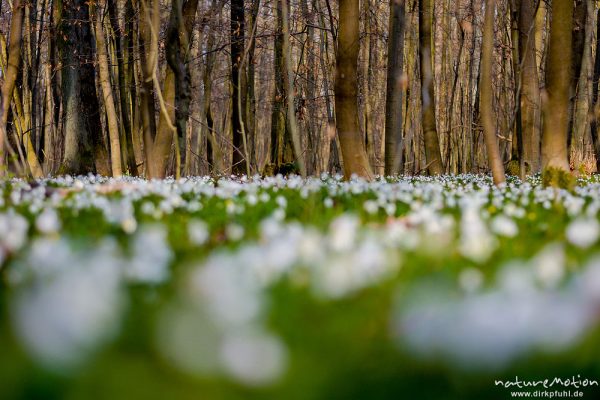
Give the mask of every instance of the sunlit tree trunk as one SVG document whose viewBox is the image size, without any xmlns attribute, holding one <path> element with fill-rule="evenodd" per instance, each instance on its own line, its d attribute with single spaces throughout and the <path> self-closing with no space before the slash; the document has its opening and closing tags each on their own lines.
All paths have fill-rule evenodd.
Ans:
<svg viewBox="0 0 600 400">
<path fill-rule="evenodd" d="M 505 174 L 496 136 L 496 127 L 494 121 L 492 74 L 493 70 L 492 66 L 494 45 L 494 28 L 495 0 L 486 0 L 485 5 L 485 14 L 482 51 L 481 80 L 481 113 L 489 166 L 492 172 L 493 180 L 495 185 L 499 185 L 505 182 Z"/>
<path fill-rule="evenodd" d="M 420 57 L 421 87 L 422 113 L 422 125 L 427 169 L 430 175 L 437 175 L 443 173 L 443 168 L 438 135 L 436 125 L 436 121 L 434 99 L 434 85 L 432 65 L 431 44 L 431 27 L 432 23 L 431 18 L 431 8 L 432 0 L 419 0 L 419 31 L 420 49 L 419 53 Z"/>
<path fill-rule="evenodd" d="M 552 19 L 549 37 L 549 43 L 546 70 L 546 87 L 547 99 L 544 108 L 544 126 L 542 140 L 542 168 L 546 170 L 551 168 L 568 172 L 569 168 L 567 153 L 567 143 L 569 111 L 569 91 L 571 75 L 572 57 L 572 48 L 573 0 L 554 0 L 552 6 Z"/>
<path fill-rule="evenodd" d="M 385 175 L 393 175 L 399 173 L 403 173 L 402 127 L 403 89 L 403 56 L 404 50 L 405 0 L 390 0 L 390 9 L 388 51 L 387 81 L 385 119 Z"/>
<path fill-rule="evenodd" d="M 17 79 L 21 56 L 22 32 L 24 13 L 24 6 L 20 0 L 15 0 L 13 4 L 7 59 L 5 63 L 4 76 L 4 81 L 1 90 L 1 106 L 0 110 L 1 114 L 0 123 L 0 176 L 5 175 L 5 156 L 4 151 L 5 147 L 5 143 L 8 143 L 7 128 L 8 115 Z"/>
<path fill-rule="evenodd" d="M 245 40 L 245 16 L 243 0 L 232 0 L 231 4 L 230 39 L 231 43 L 230 48 L 231 54 L 231 76 L 232 108 L 231 121 L 233 146 L 232 173 L 237 174 L 243 174 L 247 173 L 247 162 L 245 148 L 243 126 L 245 122 L 243 119 L 243 107 L 240 107 L 240 101 L 245 98 L 242 79 L 243 63 Z"/>
<path fill-rule="evenodd" d="M 520 70 L 516 72 L 520 74 L 520 94 L 519 98 L 521 123 L 521 131 L 523 142 L 523 165 L 527 173 L 537 173 L 540 169 L 541 112 L 541 105 L 538 74 L 537 73 L 535 31 L 535 18 L 538 0 L 521 0 L 518 25 L 519 29 L 519 52 Z"/>
<path fill-rule="evenodd" d="M 154 83 L 153 81 L 158 61 L 158 33 L 160 25 L 159 0 L 141 0 L 139 12 L 140 14 L 139 22 L 140 66 L 142 80 L 140 90 L 140 114 L 143 137 L 144 154 L 145 164 L 145 172 L 147 177 L 154 178 L 161 177 L 160 166 L 156 161 L 153 154 L 154 143 L 156 132 L 154 89 Z"/>
<path fill-rule="evenodd" d="M 115 51 L 117 60 L 118 80 L 122 134 L 122 144 L 126 147 L 125 151 L 126 157 L 124 160 L 125 166 L 129 173 L 134 176 L 138 175 L 137 163 L 135 157 L 133 142 L 133 134 L 131 105 L 132 95 L 130 88 L 134 85 L 130 78 L 133 67 L 131 63 L 133 58 L 130 49 L 132 41 L 133 30 L 131 25 L 133 24 L 133 9 L 132 0 L 127 0 L 125 5 L 124 18 L 124 30 L 119 24 L 118 7 L 115 0 L 107 0 L 107 6 L 111 25 L 115 38 Z"/>
<path fill-rule="evenodd" d="M 340 0 L 339 7 L 339 23 L 335 86 L 335 102 L 336 122 L 344 166 L 344 173 L 347 179 L 354 174 L 369 179 L 373 177 L 359 127 L 357 97 L 358 93 L 357 80 L 357 74 L 359 47 L 359 0 Z"/>
<path fill-rule="evenodd" d="M 103 17 L 100 13 L 105 7 L 105 1 L 100 0 L 97 5 L 93 9 L 93 18 L 95 25 L 95 33 L 97 48 L 99 76 L 103 102 L 106 113 L 110 146 L 111 164 L 111 168 L 113 177 L 120 177 L 122 174 L 120 137 L 119 130 L 119 125 L 111 81 L 104 29 L 103 24 Z"/>
</svg>

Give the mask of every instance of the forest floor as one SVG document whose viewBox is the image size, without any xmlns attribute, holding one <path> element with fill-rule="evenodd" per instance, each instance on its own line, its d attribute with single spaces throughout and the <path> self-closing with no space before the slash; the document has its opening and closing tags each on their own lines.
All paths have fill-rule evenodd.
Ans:
<svg viewBox="0 0 600 400">
<path fill-rule="evenodd" d="M 600 375 L 600 179 L 580 178 L 574 192 L 542 188 L 536 176 L 524 182 L 512 177 L 506 186 L 497 189 L 486 176 L 463 175 L 346 182 L 337 177 L 308 178 L 192 178 L 179 180 L 149 181 L 134 178 L 66 177 L 29 182 L 14 179 L 0 184 L 0 398 L 86 399 L 345 399 L 354 398 L 509 399 L 522 381 L 538 383 L 527 391 L 581 391 L 587 398 L 598 398 Z"/>
</svg>

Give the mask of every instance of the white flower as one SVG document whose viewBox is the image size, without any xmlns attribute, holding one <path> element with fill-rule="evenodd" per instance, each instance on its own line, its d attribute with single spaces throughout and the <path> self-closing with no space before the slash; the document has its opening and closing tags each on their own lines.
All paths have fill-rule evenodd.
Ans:
<svg viewBox="0 0 600 400">
<path fill-rule="evenodd" d="M 533 263 L 538 280 L 546 287 L 554 287 L 561 281 L 565 273 L 565 256 L 563 247 L 557 244 L 553 244 L 546 247 L 534 258 Z"/>
<path fill-rule="evenodd" d="M 57 214 L 55 210 L 51 208 L 47 208 L 41 213 L 40 213 L 36 219 L 35 224 L 38 231 L 45 234 L 50 234 L 55 233 L 59 231 L 61 227 L 61 223 Z"/>
<path fill-rule="evenodd" d="M 209 238 L 209 233 L 207 224 L 203 221 L 199 220 L 191 220 L 188 224 L 188 234 L 190 242 L 196 246 L 200 246 L 206 243 Z"/>
<path fill-rule="evenodd" d="M 238 241 L 242 239 L 244 235 L 244 228 L 240 225 L 236 223 L 231 223 L 227 225 L 225 229 L 225 233 L 228 239 L 232 241 Z"/>
<path fill-rule="evenodd" d="M 11 210 L 5 214 L 0 214 L 0 242 L 8 251 L 12 252 L 20 249 L 25 243 L 27 239 L 27 233 L 29 228 L 29 224 L 25 218 Z"/>
<path fill-rule="evenodd" d="M 331 248 L 341 252 L 349 250 L 354 244 L 359 224 L 358 218 L 352 215 L 343 215 L 338 217 L 331 223 L 329 233 L 329 240 Z"/>
<path fill-rule="evenodd" d="M 501 236 L 510 237 L 515 237 L 518 233 L 518 229 L 517 225 L 513 219 L 508 217 L 504 215 L 498 215 L 492 220 L 491 224 L 491 228 L 493 232 Z"/>
<path fill-rule="evenodd" d="M 221 359 L 224 367 L 228 374 L 246 385 L 259 386 L 271 384 L 280 377 L 285 369 L 287 358 L 285 348 L 278 338 L 263 332 L 254 330 L 252 331 L 246 331 L 236 332 L 231 335 L 226 337 L 221 349 Z"/>
<path fill-rule="evenodd" d="M 600 234 L 600 226 L 598 222 L 595 218 L 578 218 L 569 224 L 566 230 L 566 236 L 568 241 L 575 246 L 582 248 L 587 248 L 596 243 Z"/>
<path fill-rule="evenodd" d="M 131 260 L 126 264 L 125 275 L 130 281 L 138 283 L 155 284 L 163 283 L 170 277 L 169 264 L 173 256 L 171 249 L 169 248 L 166 231 L 161 227 L 156 226 L 145 228 L 137 233 L 133 240 L 133 252 Z"/>
<path fill-rule="evenodd" d="M 365 211 L 369 214 L 374 214 L 378 212 L 379 207 L 376 201 L 372 200 L 368 200 L 364 202 L 363 207 Z"/>
</svg>

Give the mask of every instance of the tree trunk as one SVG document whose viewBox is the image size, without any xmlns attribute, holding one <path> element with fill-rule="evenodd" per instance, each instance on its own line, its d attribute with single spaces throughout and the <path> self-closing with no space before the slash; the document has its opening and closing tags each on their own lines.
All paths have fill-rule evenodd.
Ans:
<svg viewBox="0 0 600 400">
<path fill-rule="evenodd" d="M 521 0 L 518 25 L 519 29 L 519 38 L 520 84 L 521 88 L 519 97 L 521 126 L 521 134 L 523 141 L 523 165 L 525 169 L 524 174 L 533 174 L 540 171 L 540 150 L 541 128 L 541 103 L 536 58 L 535 29 L 535 18 L 538 0 Z"/>
<path fill-rule="evenodd" d="M 110 148 L 112 177 L 120 177 L 122 174 L 119 126 L 111 82 L 108 57 L 103 23 L 103 17 L 99 11 L 104 9 L 106 1 L 100 0 L 97 6 L 94 6 L 94 12 L 93 19 L 95 22 L 95 33 L 97 49 L 99 74 L 105 109 L 107 116 L 107 120 Z"/>
<path fill-rule="evenodd" d="M 405 0 L 390 0 L 390 8 L 388 50 L 387 83 L 386 96 L 385 125 L 385 175 L 393 175 L 404 172 L 403 163 L 403 153 L 402 144 L 403 134 L 402 129 L 403 87 L 403 66 L 405 11 Z"/>
<path fill-rule="evenodd" d="M 133 135 L 131 109 L 131 93 L 128 89 L 132 82 L 128 81 L 129 72 L 133 67 L 130 63 L 133 57 L 130 49 L 132 41 L 131 37 L 133 30 L 131 26 L 133 17 L 133 9 L 132 0 L 127 0 L 125 7 L 125 35 L 119 25 L 118 18 L 118 8 L 114 0 L 107 0 L 107 3 L 111 26 L 115 37 L 115 48 L 117 61 L 121 122 L 123 133 L 123 142 L 126 147 L 126 152 L 125 165 L 129 173 L 134 176 L 138 176 L 138 172 L 133 145 Z"/>
<path fill-rule="evenodd" d="M 284 65 L 283 38 L 283 5 L 281 1 L 277 0 L 276 19 L 276 33 L 274 39 L 274 81 L 275 79 L 271 126 L 271 161 L 275 172 L 283 163 L 288 162 L 284 158 L 285 151 L 284 151 L 287 126 L 286 108 L 285 104 L 286 96 L 286 91 Z"/>
<path fill-rule="evenodd" d="M 0 123 L 0 176 L 4 176 L 5 172 L 5 158 L 4 151 L 5 143 L 8 143 L 7 128 L 8 115 L 13 94 L 16 84 L 21 58 L 22 29 L 24 14 L 24 6 L 20 0 L 15 0 L 13 4 L 8 51 L 8 54 L 4 76 L 4 82 L 1 89 L 1 105 L 0 110 L 1 114 Z"/>
<path fill-rule="evenodd" d="M 569 168 L 567 152 L 567 143 L 569 111 L 569 89 L 571 76 L 572 56 L 572 48 L 573 0 L 554 0 L 552 6 L 552 20 L 549 35 L 549 44 L 546 68 L 546 84 L 547 100 L 544 109 L 544 126 L 542 140 L 542 167 L 545 171 L 551 168 L 568 172 Z"/>
<path fill-rule="evenodd" d="M 347 179 L 354 174 L 370 180 L 373 176 L 359 128 L 357 97 L 358 93 L 357 80 L 357 74 L 359 47 L 359 0 L 340 0 L 339 9 L 339 25 L 335 85 L 335 108 L 337 128 L 344 166 L 344 174 Z"/>
<path fill-rule="evenodd" d="M 155 178 L 160 177 L 160 165 L 154 157 L 154 142 L 156 135 L 155 106 L 153 80 L 158 60 L 158 33 L 160 25 L 159 12 L 159 0 L 146 0 L 142 2 L 140 9 L 139 27 L 140 59 L 140 68 L 142 72 L 142 82 L 140 90 L 140 112 L 143 135 L 143 139 L 145 164 L 145 170 L 147 178 Z"/>
<path fill-rule="evenodd" d="M 78 174 L 84 174 L 94 172 L 104 175 L 110 175 L 110 167 L 107 153 L 103 140 L 98 100 L 95 83 L 94 55 L 95 51 L 89 15 L 89 2 L 85 0 L 62 0 L 62 42 L 60 47 L 62 64 L 62 90 L 65 148 L 61 173 Z"/>
<path fill-rule="evenodd" d="M 488 160 L 492 173 L 494 184 L 499 185 L 505 182 L 505 177 L 504 168 L 500 154 L 496 137 L 496 128 L 494 122 L 492 74 L 493 70 L 492 66 L 494 45 L 494 28 L 495 0 L 486 0 L 485 5 L 485 14 L 482 49 L 481 82 L 481 114 L 484 131 Z"/>
<path fill-rule="evenodd" d="M 575 2 L 573 13 L 572 61 L 569 92 L 569 107 L 568 140 L 567 144 L 568 148 L 568 157 L 570 158 L 572 144 L 575 113 L 575 107 L 577 99 L 578 85 L 582 70 L 584 50 L 585 46 L 587 14 L 587 5 L 585 0 L 574 0 Z"/>
<path fill-rule="evenodd" d="M 431 17 L 432 12 L 431 8 L 432 0 L 419 0 L 419 35 L 420 49 L 419 53 L 420 57 L 421 87 L 422 113 L 422 125 L 425 148 L 425 155 L 428 171 L 430 175 L 437 175 L 443 173 L 443 167 L 436 124 L 435 108 L 434 101 L 434 85 L 432 65 L 431 46 L 431 28 L 432 24 Z"/>
<path fill-rule="evenodd" d="M 596 162 L 596 171 L 600 173 L 600 140 L 598 136 L 598 123 L 600 115 L 600 105 L 598 101 L 599 97 L 600 69 L 600 46 L 597 45 L 600 43 L 600 10 L 598 10 L 596 22 L 596 36 L 597 40 L 593 76 L 593 80 L 591 110 L 591 134 L 594 150 Z"/>
<path fill-rule="evenodd" d="M 244 0 L 232 0 L 231 5 L 230 39 L 231 41 L 231 80 L 232 102 L 232 110 L 231 119 L 233 148 L 232 169 L 232 173 L 237 174 L 243 174 L 247 173 L 247 165 L 243 127 L 244 122 L 243 117 L 242 108 L 240 104 L 241 99 L 245 99 L 242 86 L 242 79 L 240 71 L 243 71 L 243 65 L 245 38 Z"/>
</svg>

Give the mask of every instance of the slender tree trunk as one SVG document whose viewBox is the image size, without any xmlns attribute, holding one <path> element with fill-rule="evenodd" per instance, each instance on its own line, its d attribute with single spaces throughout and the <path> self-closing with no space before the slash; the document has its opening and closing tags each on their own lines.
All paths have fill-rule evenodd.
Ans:
<svg viewBox="0 0 600 400">
<path fill-rule="evenodd" d="M 290 21 L 288 0 L 278 0 L 282 3 L 283 15 L 283 42 L 284 68 L 287 97 L 287 109 L 289 130 L 289 139 L 291 142 L 292 154 L 292 158 L 296 163 L 301 176 L 306 177 L 306 170 L 301 148 L 300 140 L 295 110 L 294 99 L 294 79 L 292 65 L 292 58 L 290 38 L 291 38 L 289 23 Z"/>
<path fill-rule="evenodd" d="M 436 121 L 434 99 L 434 85 L 432 65 L 431 46 L 431 28 L 432 24 L 431 17 L 432 12 L 431 9 L 432 0 L 419 0 L 419 27 L 421 83 L 422 117 L 422 125 L 425 148 L 425 156 L 427 164 L 427 168 L 430 175 L 435 175 L 442 174 L 444 170 L 442 162 L 438 135 L 436 125 Z"/>
<path fill-rule="evenodd" d="M 249 37 L 247 61 L 247 76 L 246 107 L 245 113 L 246 115 L 246 128 L 248 143 L 247 142 L 248 152 L 248 159 L 251 171 L 256 171 L 258 167 L 257 154 L 257 128 L 255 86 L 255 64 L 256 34 L 258 20 L 258 16 L 261 0 L 252 0 L 251 11 L 249 17 L 249 28 L 251 32 L 251 36 Z"/>
<path fill-rule="evenodd" d="M 243 67 L 243 62 L 245 39 L 245 23 L 244 0 L 232 0 L 231 5 L 230 39 L 231 41 L 231 80 L 232 102 L 232 111 L 231 118 L 233 149 L 232 168 L 232 173 L 237 174 L 245 174 L 247 171 L 247 161 L 244 147 L 243 128 L 243 115 L 240 105 L 240 98 L 245 99 L 243 92 L 241 75 L 240 71 Z"/>
<path fill-rule="evenodd" d="M 403 64 L 404 42 L 405 10 L 405 0 L 390 0 L 390 8 L 388 50 L 387 83 L 386 96 L 385 125 L 385 175 L 393 175 L 404 172 L 403 163 L 403 155 L 402 142 L 403 134 L 402 129 L 403 125 L 402 120 L 403 96 Z"/>
<path fill-rule="evenodd" d="M 209 27 L 206 50 L 203 80 L 204 92 L 204 98 L 203 100 L 204 108 L 203 112 L 206 123 L 205 135 L 206 139 L 206 155 L 208 165 L 212 172 L 221 172 L 222 165 L 220 163 L 219 150 L 215 135 L 215 125 L 211 106 L 212 100 L 212 73 L 216 56 L 214 49 L 215 41 L 215 27 L 211 24 Z M 211 10 L 215 8 L 216 0 L 212 0 Z"/>
<path fill-rule="evenodd" d="M 573 0 L 554 0 L 552 6 L 552 19 L 549 36 L 549 44 L 546 68 L 546 84 L 547 100 L 544 109 L 544 126 L 542 140 L 542 168 L 546 170 L 551 168 L 568 172 L 569 168 L 567 152 L 567 143 L 569 112 L 569 91 L 572 61 L 572 50 Z"/>
<path fill-rule="evenodd" d="M 142 72 L 142 82 L 140 90 L 140 113 L 143 136 L 145 167 L 146 176 L 150 178 L 156 178 L 161 176 L 160 171 L 159 164 L 154 157 L 153 151 L 156 134 L 155 108 L 154 95 L 154 86 L 153 81 L 158 59 L 158 33 L 160 25 L 159 0 L 141 0 L 139 24 L 140 62 L 140 68 Z"/>
<path fill-rule="evenodd" d="M 122 174 L 119 126 L 117 114 L 111 82 L 108 57 L 103 22 L 103 17 L 99 11 L 104 9 L 105 1 L 100 0 L 97 6 L 94 6 L 94 12 L 92 17 L 95 23 L 95 33 L 97 48 L 99 76 L 105 109 L 107 115 L 111 160 L 112 177 L 120 177 Z"/>
<path fill-rule="evenodd" d="M 11 18 L 8 54 L 4 76 L 4 82 L 1 89 L 1 106 L 0 110 L 1 114 L 0 123 L 0 176 L 5 175 L 5 157 L 4 153 L 5 143 L 8 143 L 7 128 L 8 115 L 13 94 L 16 84 L 21 58 L 22 29 L 24 14 L 24 6 L 20 0 L 15 0 L 13 3 L 12 18 Z"/>
<path fill-rule="evenodd" d="M 284 74 L 283 32 L 283 5 L 281 1 L 277 0 L 276 17 L 276 33 L 274 39 L 274 77 L 275 83 L 274 87 L 273 102 L 271 125 L 271 161 L 275 172 L 285 162 L 284 157 L 284 151 L 287 123 L 285 102 L 286 96 L 286 88 Z"/>
<path fill-rule="evenodd" d="M 539 0 L 521 0 L 519 18 L 519 54 L 520 68 L 519 72 L 520 80 L 520 94 L 519 99 L 522 137 L 523 141 L 523 165 L 525 169 L 524 173 L 536 173 L 540 171 L 541 113 L 541 103 L 536 58 L 535 29 L 535 17 Z"/>
<path fill-rule="evenodd" d="M 587 2 L 583 0 L 574 0 L 575 3 L 573 12 L 572 63 L 570 80 L 569 95 L 570 100 L 569 105 L 569 120 L 567 133 L 568 143 L 567 141 L 568 151 L 568 157 L 570 157 L 572 144 L 575 113 L 575 107 L 577 99 L 578 85 L 582 71 L 583 59 L 585 45 L 587 18 Z"/>
<path fill-rule="evenodd" d="M 482 51 L 481 80 L 481 113 L 489 165 L 491 169 L 494 183 L 495 185 L 499 185 L 505 182 L 505 177 L 504 168 L 500 154 L 496 137 L 496 128 L 494 122 L 492 74 L 493 70 L 492 66 L 494 45 L 494 28 L 495 0 L 486 0 L 485 5 L 485 14 Z"/>
<path fill-rule="evenodd" d="M 133 32 L 132 26 L 133 22 L 133 9 L 132 0 L 127 0 L 125 6 L 124 18 L 125 22 L 125 34 L 123 34 L 123 29 L 119 26 L 118 17 L 118 8 L 114 0 L 107 0 L 107 5 L 112 29 L 115 36 L 115 49 L 117 62 L 120 108 L 123 143 L 126 147 L 126 161 L 125 165 L 131 175 L 135 176 L 139 175 L 133 147 L 133 132 L 132 128 L 131 103 L 132 97 L 128 87 L 133 84 L 128 79 L 129 73 L 133 68 L 131 63 L 132 55 L 130 49 L 132 41 L 131 36 Z"/>
<path fill-rule="evenodd" d="M 361 135 L 358 120 L 358 110 L 357 97 L 358 93 L 357 80 L 357 74 L 359 47 L 359 0 L 340 0 L 339 7 L 339 24 L 335 87 L 335 97 L 337 133 L 339 137 L 343 160 L 345 177 L 349 178 L 354 174 L 369 179 L 373 178 L 372 172 Z"/>
</svg>

